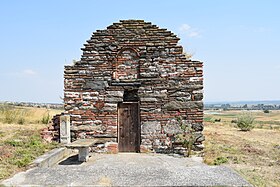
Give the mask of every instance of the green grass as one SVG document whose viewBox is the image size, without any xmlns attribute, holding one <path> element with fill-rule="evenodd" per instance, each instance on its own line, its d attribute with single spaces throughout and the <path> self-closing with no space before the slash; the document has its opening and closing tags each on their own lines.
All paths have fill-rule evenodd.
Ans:
<svg viewBox="0 0 280 187">
<path fill-rule="evenodd" d="M 212 117 L 204 117 L 203 121 L 204 119 L 204 122 L 213 122 L 213 121 Z"/>
<path fill-rule="evenodd" d="M 44 124 L 48 124 L 50 122 L 51 118 L 50 113 L 49 115 L 48 111 L 46 115 L 45 113 L 41 120 L 41 123 Z"/>
<path fill-rule="evenodd" d="M 1 162 L 0 167 L 0 180 L 9 176 L 15 171 L 17 171 L 27 167 L 35 158 L 43 154 L 47 151 L 57 147 L 58 143 L 47 143 L 42 140 L 38 131 L 29 131 L 19 130 L 16 134 L 3 142 L 2 145 L 3 150 L 0 150 L 0 158 Z"/>
<path fill-rule="evenodd" d="M 255 121 L 256 124 L 262 124 L 260 125 L 268 124 L 275 125 L 279 125 L 280 127 L 280 121 L 273 121 L 269 120 L 271 121 Z"/>
<path fill-rule="evenodd" d="M 222 157 L 217 157 L 214 161 L 214 165 L 220 165 L 228 162 L 228 159 L 225 157 L 220 156 Z"/>
<path fill-rule="evenodd" d="M 31 163 L 32 159 L 33 160 L 40 155 L 42 155 L 45 151 L 50 149 L 51 148 L 57 144 L 50 144 L 44 143 L 42 139 L 39 134 L 40 133 L 30 134 L 32 133 L 28 134 L 30 136 L 19 136 L 23 133 L 21 132 L 16 135 L 17 136 L 5 141 L 5 144 L 8 145 L 13 146 L 15 149 L 15 154 L 7 161 L 18 166 L 19 167 L 24 167 Z M 16 138 L 19 137 L 19 139 Z"/>
</svg>

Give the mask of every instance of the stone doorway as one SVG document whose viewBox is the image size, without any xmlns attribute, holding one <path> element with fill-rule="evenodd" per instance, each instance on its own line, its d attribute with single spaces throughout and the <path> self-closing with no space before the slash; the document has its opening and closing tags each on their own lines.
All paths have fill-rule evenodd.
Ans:
<svg viewBox="0 0 280 187">
<path fill-rule="evenodd" d="M 140 152 L 140 133 L 139 106 L 139 102 L 124 102 L 118 104 L 118 142 L 119 152 Z"/>
</svg>

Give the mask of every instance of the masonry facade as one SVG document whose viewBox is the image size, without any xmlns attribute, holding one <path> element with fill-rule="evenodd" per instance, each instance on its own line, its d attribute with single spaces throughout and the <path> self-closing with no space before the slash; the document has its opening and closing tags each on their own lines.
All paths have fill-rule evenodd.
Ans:
<svg viewBox="0 0 280 187">
<path fill-rule="evenodd" d="M 95 151 L 124 152 L 154 151 L 159 152 L 173 152 L 182 150 L 181 144 L 176 143 L 176 135 L 181 132 L 180 123 L 188 124 L 194 131 L 195 141 L 192 148 L 198 151 L 203 149 L 202 141 L 205 139 L 202 133 L 203 127 L 203 63 L 186 59 L 182 46 L 178 45 L 179 38 L 171 32 L 143 20 L 122 20 L 107 27 L 108 29 L 95 31 L 82 49 L 83 53 L 80 60 L 73 65 L 65 65 L 64 78 L 64 95 L 65 115 L 70 115 L 71 121 L 71 139 L 90 138 L 99 138 L 107 141 L 103 144 L 97 145 L 94 149 Z M 178 114 L 182 120 L 178 121 Z"/>
</svg>

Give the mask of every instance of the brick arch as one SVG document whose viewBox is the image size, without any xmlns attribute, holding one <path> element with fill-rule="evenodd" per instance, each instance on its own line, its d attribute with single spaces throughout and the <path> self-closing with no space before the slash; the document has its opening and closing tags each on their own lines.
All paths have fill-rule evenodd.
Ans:
<svg viewBox="0 0 280 187">
<path fill-rule="evenodd" d="M 139 77 L 140 70 L 139 59 L 140 56 L 136 49 L 132 48 L 121 48 L 117 53 L 116 57 L 113 62 L 113 78 L 114 80 L 127 81 L 132 81 L 138 79 Z"/>
</svg>

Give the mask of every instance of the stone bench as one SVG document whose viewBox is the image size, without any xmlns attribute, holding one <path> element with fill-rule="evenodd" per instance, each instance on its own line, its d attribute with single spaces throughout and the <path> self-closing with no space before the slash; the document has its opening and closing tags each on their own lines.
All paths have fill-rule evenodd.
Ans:
<svg viewBox="0 0 280 187">
<path fill-rule="evenodd" d="M 68 148 L 74 149 L 78 149 L 79 151 L 78 160 L 82 162 L 86 162 L 89 158 L 89 148 L 95 145 L 95 144 L 109 142 L 107 141 L 112 141 L 113 138 L 93 138 L 91 139 L 79 139 L 71 143 L 64 145 Z"/>
<path fill-rule="evenodd" d="M 93 146 L 93 145 L 98 142 L 97 141 L 96 139 L 79 139 L 75 141 L 66 145 L 67 148 L 76 149 L 80 150 L 79 151 L 78 160 L 82 162 L 84 162 L 88 161 L 89 157 L 89 147 Z"/>
</svg>

